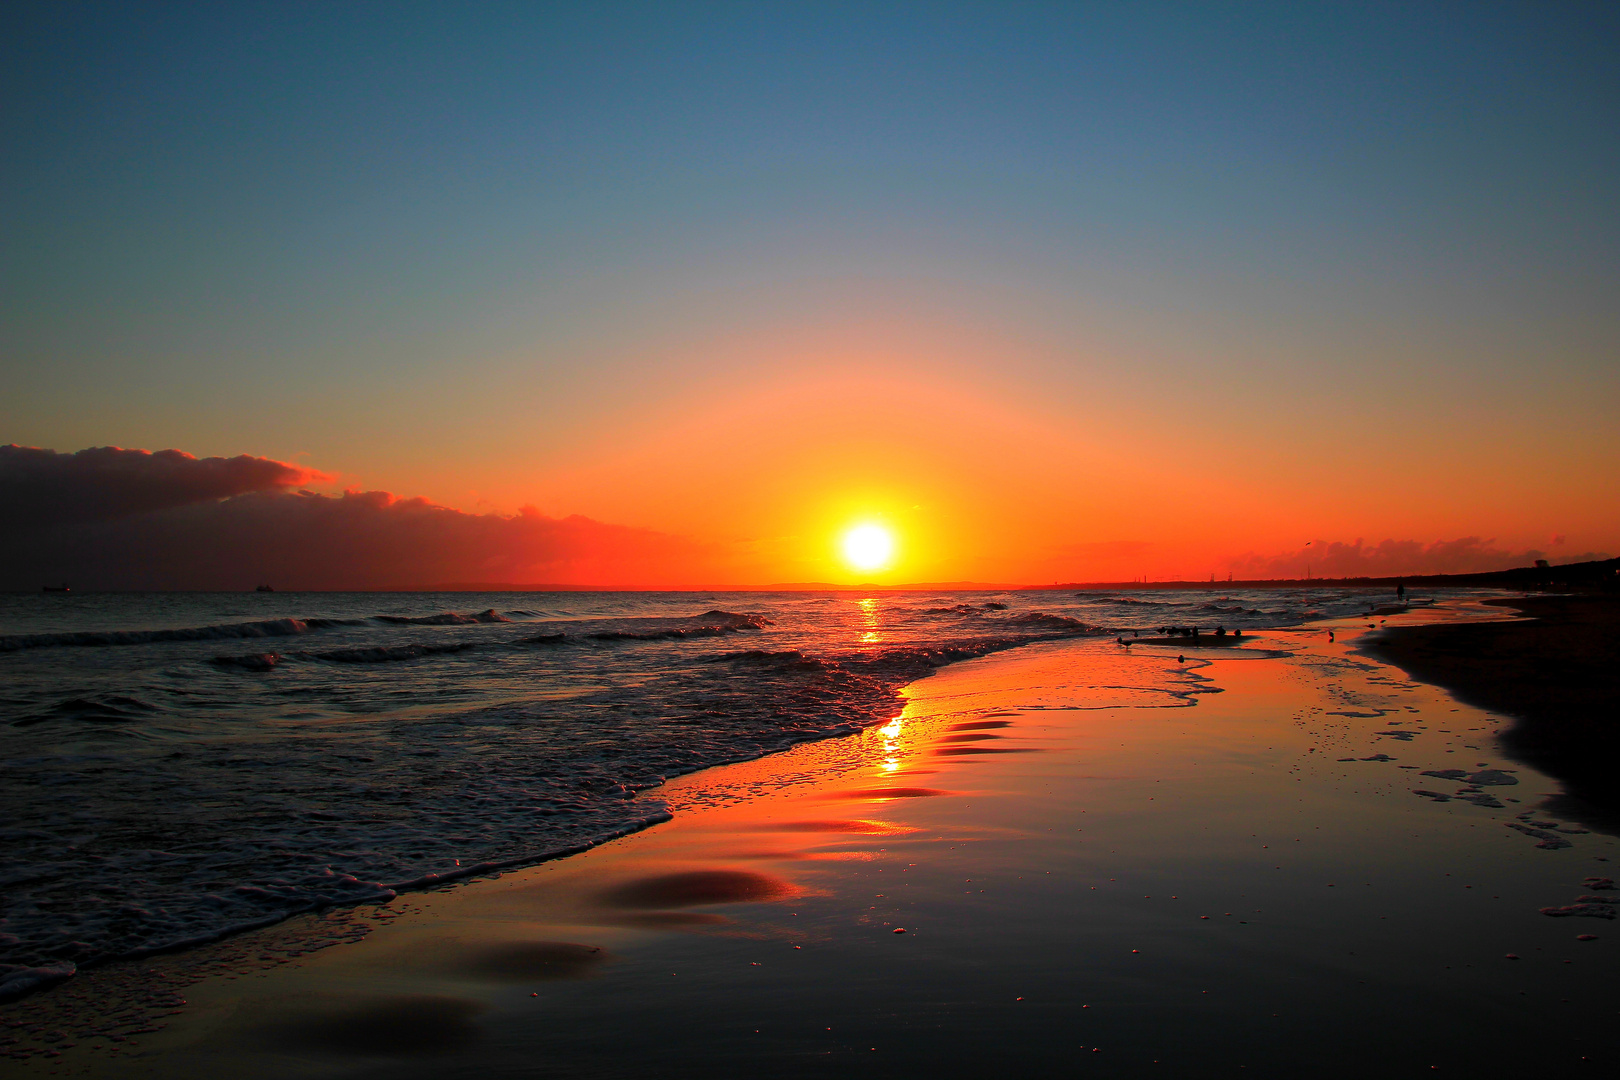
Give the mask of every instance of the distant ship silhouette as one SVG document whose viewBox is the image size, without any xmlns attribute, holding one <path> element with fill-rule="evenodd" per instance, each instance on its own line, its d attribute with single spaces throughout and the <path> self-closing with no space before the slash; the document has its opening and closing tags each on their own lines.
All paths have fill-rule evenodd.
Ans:
<svg viewBox="0 0 1620 1080">
<path fill-rule="evenodd" d="M 275 591 L 273 587 L 265 584 L 259 584 L 255 591 L 259 593 L 271 593 Z"/>
<path fill-rule="evenodd" d="M 70 587 L 65 583 L 60 586 L 53 586 L 47 585 L 43 586 L 43 592 L 50 593 L 67 593 L 71 591 Z"/>
</svg>

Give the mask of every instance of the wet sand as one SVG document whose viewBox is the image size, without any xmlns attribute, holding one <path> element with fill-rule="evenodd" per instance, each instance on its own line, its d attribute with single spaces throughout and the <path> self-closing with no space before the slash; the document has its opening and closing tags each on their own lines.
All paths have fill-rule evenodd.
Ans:
<svg viewBox="0 0 1620 1080">
<path fill-rule="evenodd" d="M 910 687 L 903 713 L 882 729 L 680 779 L 662 790 L 675 820 L 564 860 L 369 907 L 311 917 L 195 953 L 94 972 L 1 1012 L 22 1048 L 54 1046 L 60 1056 L 4 1060 L 9 1074 L 129 1077 L 794 1077 L 999 1076 L 1029 1069 L 1110 1077 L 1348 1076 L 1461 1074 L 1596 1075 L 1615 1066 L 1615 840 L 1546 811 L 1558 783 L 1503 756 L 1493 737 L 1503 721 L 1358 652 L 1367 620 L 1343 620 L 1333 644 L 1320 629 L 1245 635 L 1245 647 L 1186 658 L 1094 640 L 1036 646 L 953 666 Z"/>
<path fill-rule="evenodd" d="M 1620 597 L 1609 595 L 1573 595 L 1505 599 L 1491 602 L 1529 617 L 1525 620 L 1402 628 L 1385 633 L 1370 651 L 1419 679 L 1442 686 L 1470 704 L 1509 715 L 1515 721 L 1502 740 L 1512 757 L 1561 780 L 1566 790 L 1558 804 L 1561 811 L 1603 831 L 1620 835 Z"/>
</svg>

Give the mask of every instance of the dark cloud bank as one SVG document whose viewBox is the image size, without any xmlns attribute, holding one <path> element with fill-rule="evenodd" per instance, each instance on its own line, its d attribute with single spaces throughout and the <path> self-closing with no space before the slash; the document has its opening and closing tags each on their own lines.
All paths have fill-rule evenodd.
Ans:
<svg viewBox="0 0 1620 1080">
<path fill-rule="evenodd" d="M 605 524 L 577 516 L 558 519 L 527 509 L 515 515 L 477 515 L 383 492 L 348 492 L 335 497 L 297 489 L 324 475 L 263 457 L 197 458 L 172 449 L 155 453 L 107 447 L 68 453 L 0 445 L 0 588 L 30 590 L 67 581 L 76 589 L 250 589 L 261 582 L 282 589 L 377 589 L 415 587 L 458 581 L 649 583 L 693 567 L 693 545 L 662 533 Z"/>
<path fill-rule="evenodd" d="M 199 458 L 175 450 L 147 451 L 102 447 L 69 454 L 13 445 L 0 447 L 0 590 L 29 590 L 65 582 L 80 590 L 242 590 L 263 583 L 285 590 L 398 589 L 462 582 L 569 583 L 583 585 L 662 586 L 690 582 L 708 561 L 694 543 L 664 534 L 608 524 L 577 516 L 553 519 L 529 508 L 515 515 L 474 514 L 377 491 L 322 496 L 299 486 L 330 479 L 313 470 L 261 457 Z M 1316 543 L 1293 553 L 1235 558 L 1228 568 L 1239 578 L 1343 577 L 1490 571 L 1528 565 L 1546 552 L 1504 550 L 1477 536 L 1442 542 Z M 1603 552 L 1553 557 L 1555 564 L 1608 558 Z"/>
</svg>

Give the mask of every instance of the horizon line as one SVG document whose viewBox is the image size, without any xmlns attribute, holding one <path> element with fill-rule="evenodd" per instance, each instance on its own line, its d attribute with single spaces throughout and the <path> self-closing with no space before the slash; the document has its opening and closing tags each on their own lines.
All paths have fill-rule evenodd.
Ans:
<svg viewBox="0 0 1620 1080">
<path fill-rule="evenodd" d="M 1613 581 L 1620 572 L 1620 557 L 1559 565 L 1518 567 L 1495 571 L 1427 574 L 1419 573 L 1333 577 L 1242 579 L 1230 578 L 1055 582 L 1046 586 L 964 581 L 891 584 L 865 583 L 844 585 L 825 582 L 773 583 L 759 586 L 654 588 L 580 584 L 493 582 L 451 582 L 420 586 L 381 586 L 366 588 L 287 588 L 288 593 L 593 593 L 616 592 L 657 593 L 890 592 L 1125 591 L 1135 589 L 1277 588 L 1326 585 L 1369 587 L 1399 585 L 1459 586 L 1524 583 L 1527 578 L 1542 585 L 1573 573 L 1584 579 Z M 244 592 L 252 589 L 133 589 L 103 588 L 87 592 Z M 4 591 L 28 594 L 36 590 L 25 588 Z"/>
</svg>

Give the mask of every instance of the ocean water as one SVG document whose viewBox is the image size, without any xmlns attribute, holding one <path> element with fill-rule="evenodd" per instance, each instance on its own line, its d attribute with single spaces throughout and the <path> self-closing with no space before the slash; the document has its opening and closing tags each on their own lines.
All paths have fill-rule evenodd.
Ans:
<svg viewBox="0 0 1620 1080">
<path fill-rule="evenodd" d="M 21 993 L 102 961 L 181 947 L 325 906 L 353 902 L 583 847 L 668 818 L 653 789 L 667 778 L 859 730 L 898 713 L 897 690 L 946 663 L 1053 638 L 1181 626 L 1278 627 L 1366 611 L 1388 592 L 1349 589 L 1210 591 L 942 593 L 238 594 L 17 594 L 0 596 L 0 801 L 0 996 Z"/>
</svg>

